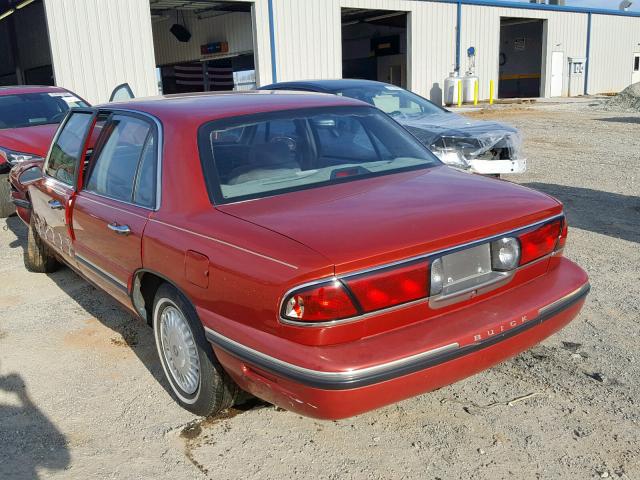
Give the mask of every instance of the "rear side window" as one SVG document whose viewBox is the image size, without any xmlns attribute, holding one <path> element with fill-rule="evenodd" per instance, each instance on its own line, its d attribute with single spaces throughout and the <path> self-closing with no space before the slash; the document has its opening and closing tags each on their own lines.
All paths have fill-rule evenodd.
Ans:
<svg viewBox="0 0 640 480">
<path fill-rule="evenodd" d="M 73 185 L 75 181 L 79 158 L 82 152 L 87 131 L 92 121 L 93 117 L 92 113 L 82 112 L 76 112 L 71 115 L 62 128 L 51 151 L 45 171 L 47 175 L 69 185 Z"/>
<path fill-rule="evenodd" d="M 85 184 L 85 190 L 117 200 L 129 203 L 133 203 L 150 208 L 155 205 L 156 165 L 156 146 L 155 129 L 151 123 L 136 117 L 125 115 L 115 114 L 103 129 L 102 136 L 99 140 L 97 155 Z"/>
</svg>

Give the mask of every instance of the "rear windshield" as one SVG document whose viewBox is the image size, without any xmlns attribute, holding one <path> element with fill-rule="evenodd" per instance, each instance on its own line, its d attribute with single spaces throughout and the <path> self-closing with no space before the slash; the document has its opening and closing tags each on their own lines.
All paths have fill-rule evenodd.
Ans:
<svg viewBox="0 0 640 480">
<path fill-rule="evenodd" d="M 381 112 L 371 107 L 335 107 L 284 111 L 220 120 L 204 125 L 200 130 L 199 146 L 210 195 L 215 203 L 225 203 L 261 197 L 410 170 L 427 168 L 441 164 L 434 156 L 399 125 Z"/>
<path fill-rule="evenodd" d="M 347 88 L 342 90 L 336 91 L 336 94 L 360 100 L 375 106 L 391 116 L 402 114 L 408 115 L 419 114 L 425 114 L 429 115 L 446 113 L 445 110 L 433 103 L 413 93 L 396 86 L 390 85 L 363 85 L 356 88 Z"/>
<path fill-rule="evenodd" d="M 86 103 L 69 92 L 55 92 L 51 93 L 32 93 L 0 96 L 0 129 L 20 128 L 48 124 L 56 124 L 61 122 L 71 107 L 87 107 Z"/>
</svg>

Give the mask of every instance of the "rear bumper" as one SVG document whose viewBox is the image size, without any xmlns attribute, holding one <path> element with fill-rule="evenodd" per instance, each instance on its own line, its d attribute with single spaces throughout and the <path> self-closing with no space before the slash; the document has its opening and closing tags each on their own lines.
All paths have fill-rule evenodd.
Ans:
<svg viewBox="0 0 640 480">
<path fill-rule="evenodd" d="M 380 361 L 391 348 L 384 347 L 393 343 L 396 351 L 404 345 L 411 346 L 417 338 L 428 344 L 434 330 L 431 321 L 365 339 L 366 350 L 351 343 L 322 347 L 296 345 L 298 361 L 293 362 L 283 354 L 250 347 L 211 329 L 206 329 L 207 336 L 224 368 L 241 387 L 257 396 L 282 407 L 312 417 L 331 419 L 348 417 L 444 386 L 490 367 L 534 345 L 563 327 L 577 315 L 589 290 L 586 273 L 564 258 L 558 267 L 547 275 L 495 298 L 486 300 L 481 307 L 476 305 L 448 315 L 446 320 L 459 337 L 400 357 Z M 478 324 L 462 334 L 457 330 L 463 318 L 466 325 Z M 530 304 L 542 298 L 548 299 L 532 311 Z M 553 287 L 555 291 L 539 290 L 546 284 Z M 536 297 L 521 302 L 527 295 Z"/>
<path fill-rule="evenodd" d="M 513 160 L 474 160 L 470 161 L 470 172 L 486 175 L 524 173 L 527 167 L 527 159 L 515 159 Z"/>
</svg>

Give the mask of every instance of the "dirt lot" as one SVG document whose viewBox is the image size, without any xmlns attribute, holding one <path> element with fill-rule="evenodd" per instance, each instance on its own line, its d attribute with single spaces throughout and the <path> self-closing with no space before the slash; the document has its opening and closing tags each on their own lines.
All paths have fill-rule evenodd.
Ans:
<svg viewBox="0 0 640 480">
<path fill-rule="evenodd" d="M 124 313 L 117 304 L 66 269 L 49 276 L 26 273 L 21 263 L 26 231 L 16 217 L 0 221 L 0 292 L 0 479 L 57 478 L 191 478 L 418 478 L 422 479 L 579 478 L 640 479 L 640 117 L 599 111 L 586 104 L 505 108 L 474 116 L 499 119 L 515 124 L 523 131 L 530 172 L 513 180 L 549 192 L 565 202 L 571 225 L 567 254 L 590 272 L 593 290 L 582 313 L 570 326 L 541 345 L 497 367 L 449 387 L 352 419 L 335 422 L 314 421 L 255 401 L 218 418 L 198 419 L 179 408 L 168 394 L 156 359 L 151 330 Z"/>
</svg>

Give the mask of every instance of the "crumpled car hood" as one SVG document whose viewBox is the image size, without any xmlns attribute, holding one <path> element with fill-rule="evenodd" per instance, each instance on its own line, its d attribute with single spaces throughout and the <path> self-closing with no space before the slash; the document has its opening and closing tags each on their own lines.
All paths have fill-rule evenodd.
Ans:
<svg viewBox="0 0 640 480">
<path fill-rule="evenodd" d="M 451 112 L 444 112 L 440 114 L 400 114 L 393 117 L 396 121 L 404 126 L 425 145 L 429 147 L 443 137 L 473 138 L 477 143 L 478 147 L 474 155 L 478 156 L 494 148 L 499 144 L 502 148 L 506 147 L 510 149 L 513 157 L 519 155 L 521 146 L 521 139 L 517 129 L 501 123 L 490 121 L 473 120 Z"/>
</svg>

